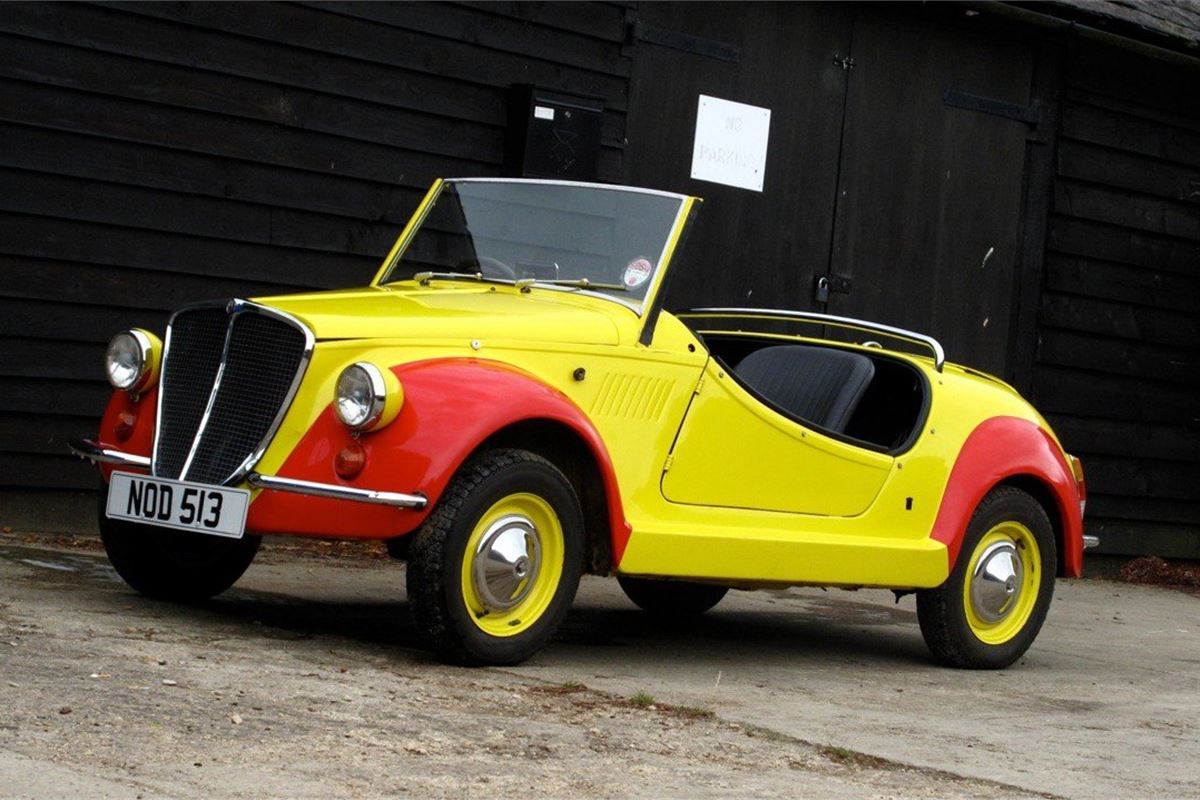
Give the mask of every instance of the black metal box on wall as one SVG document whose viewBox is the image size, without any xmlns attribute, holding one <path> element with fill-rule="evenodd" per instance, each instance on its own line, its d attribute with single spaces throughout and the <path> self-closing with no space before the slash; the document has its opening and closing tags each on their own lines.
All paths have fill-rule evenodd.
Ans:
<svg viewBox="0 0 1200 800">
<path fill-rule="evenodd" d="M 598 175 L 603 107 L 603 98 L 552 91 L 526 84 L 517 84 L 510 90 L 505 172 L 509 176 L 595 181 Z"/>
</svg>

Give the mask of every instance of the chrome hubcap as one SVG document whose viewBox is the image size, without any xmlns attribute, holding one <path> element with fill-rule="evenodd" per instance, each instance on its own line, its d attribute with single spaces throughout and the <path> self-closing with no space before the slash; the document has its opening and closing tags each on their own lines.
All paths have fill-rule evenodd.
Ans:
<svg viewBox="0 0 1200 800">
<path fill-rule="evenodd" d="M 475 591 L 488 611 L 503 611 L 515 607 L 525 599 L 535 582 L 541 561 L 541 548 L 537 530 L 530 518 L 520 515 L 510 515 L 502 518 L 491 525 L 484 534 L 473 557 L 472 575 Z"/>
<path fill-rule="evenodd" d="M 1013 542 L 998 542 L 988 547 L 981 556 L 971 577 L 970 596 L 974 611 L 983 620 L 990 623 L 999 621 L 1008 615 L 1017 604 L 1023 581 L 1023 567 L 1020 555 Z"/>
</svg>

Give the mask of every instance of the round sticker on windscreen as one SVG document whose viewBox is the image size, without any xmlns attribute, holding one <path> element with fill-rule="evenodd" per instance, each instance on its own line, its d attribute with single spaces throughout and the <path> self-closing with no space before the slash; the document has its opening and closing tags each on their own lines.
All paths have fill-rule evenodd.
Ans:
<svg viewBox="0 0 1200 800">
<path fill-rule="evenodd" d="M 635 288 L 640 286 L 648 280 L 652 274 L 653 268 L 650 261 L 645 258 L 639 257 L 630 262 L 625 269 L 623 279 L 625 285 L 630 288 Z"/>
</svg>

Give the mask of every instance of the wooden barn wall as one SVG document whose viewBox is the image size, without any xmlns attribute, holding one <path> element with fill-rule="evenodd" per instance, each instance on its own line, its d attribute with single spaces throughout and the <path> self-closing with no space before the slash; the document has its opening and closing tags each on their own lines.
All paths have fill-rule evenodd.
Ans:
<svg viewBox="0 0 1200 800">
<path fill-rule="evenodd" d="M 498 175 L 503 161 L 508 87 L 528 82 L 605 98 L 601 178 L 620 182 L 629 62 L 623 51 L 626 9 L 617 4 L 468 3 L 454 4 L 36 4 L 5 4 L 0 13 L 0 298 L 0 491 L 0 524 L 22 524 L 64 501 L 83 499 L 61 493 L 95 487 L 95 471 L 65 453 L 66 439 L 93 434 L 108 393 L 101 365 L 106 340 L 131 324 L 162 331 L 170 308 L 204 298 L 355 285 L 366 283 L 430 181 L 438 175 Z"/>
<path fill-rule="evenodd" d="M 1080 46 L 1068 56 L 1034 371 L 1034 398 L 1071 451 L 1083 458 L 1090 495 L 1086 528 L 1101 537 L 1102 552 L 1200 558 L 1200 96 L 1200 72 L 1168 67 L 1110 50 Z"/>
</svg>

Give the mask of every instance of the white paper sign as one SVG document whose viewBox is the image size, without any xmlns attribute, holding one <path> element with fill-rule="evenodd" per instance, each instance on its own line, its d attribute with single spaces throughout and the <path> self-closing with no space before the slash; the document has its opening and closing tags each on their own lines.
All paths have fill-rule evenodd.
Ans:
<svg viewBox="0 0 1200 800">
<path fill-rule="evenodd" d="M 762 192 L 764 182 L 771 110 L 709 96 L 699 95 L 691 178 Z"/>
</svg>

